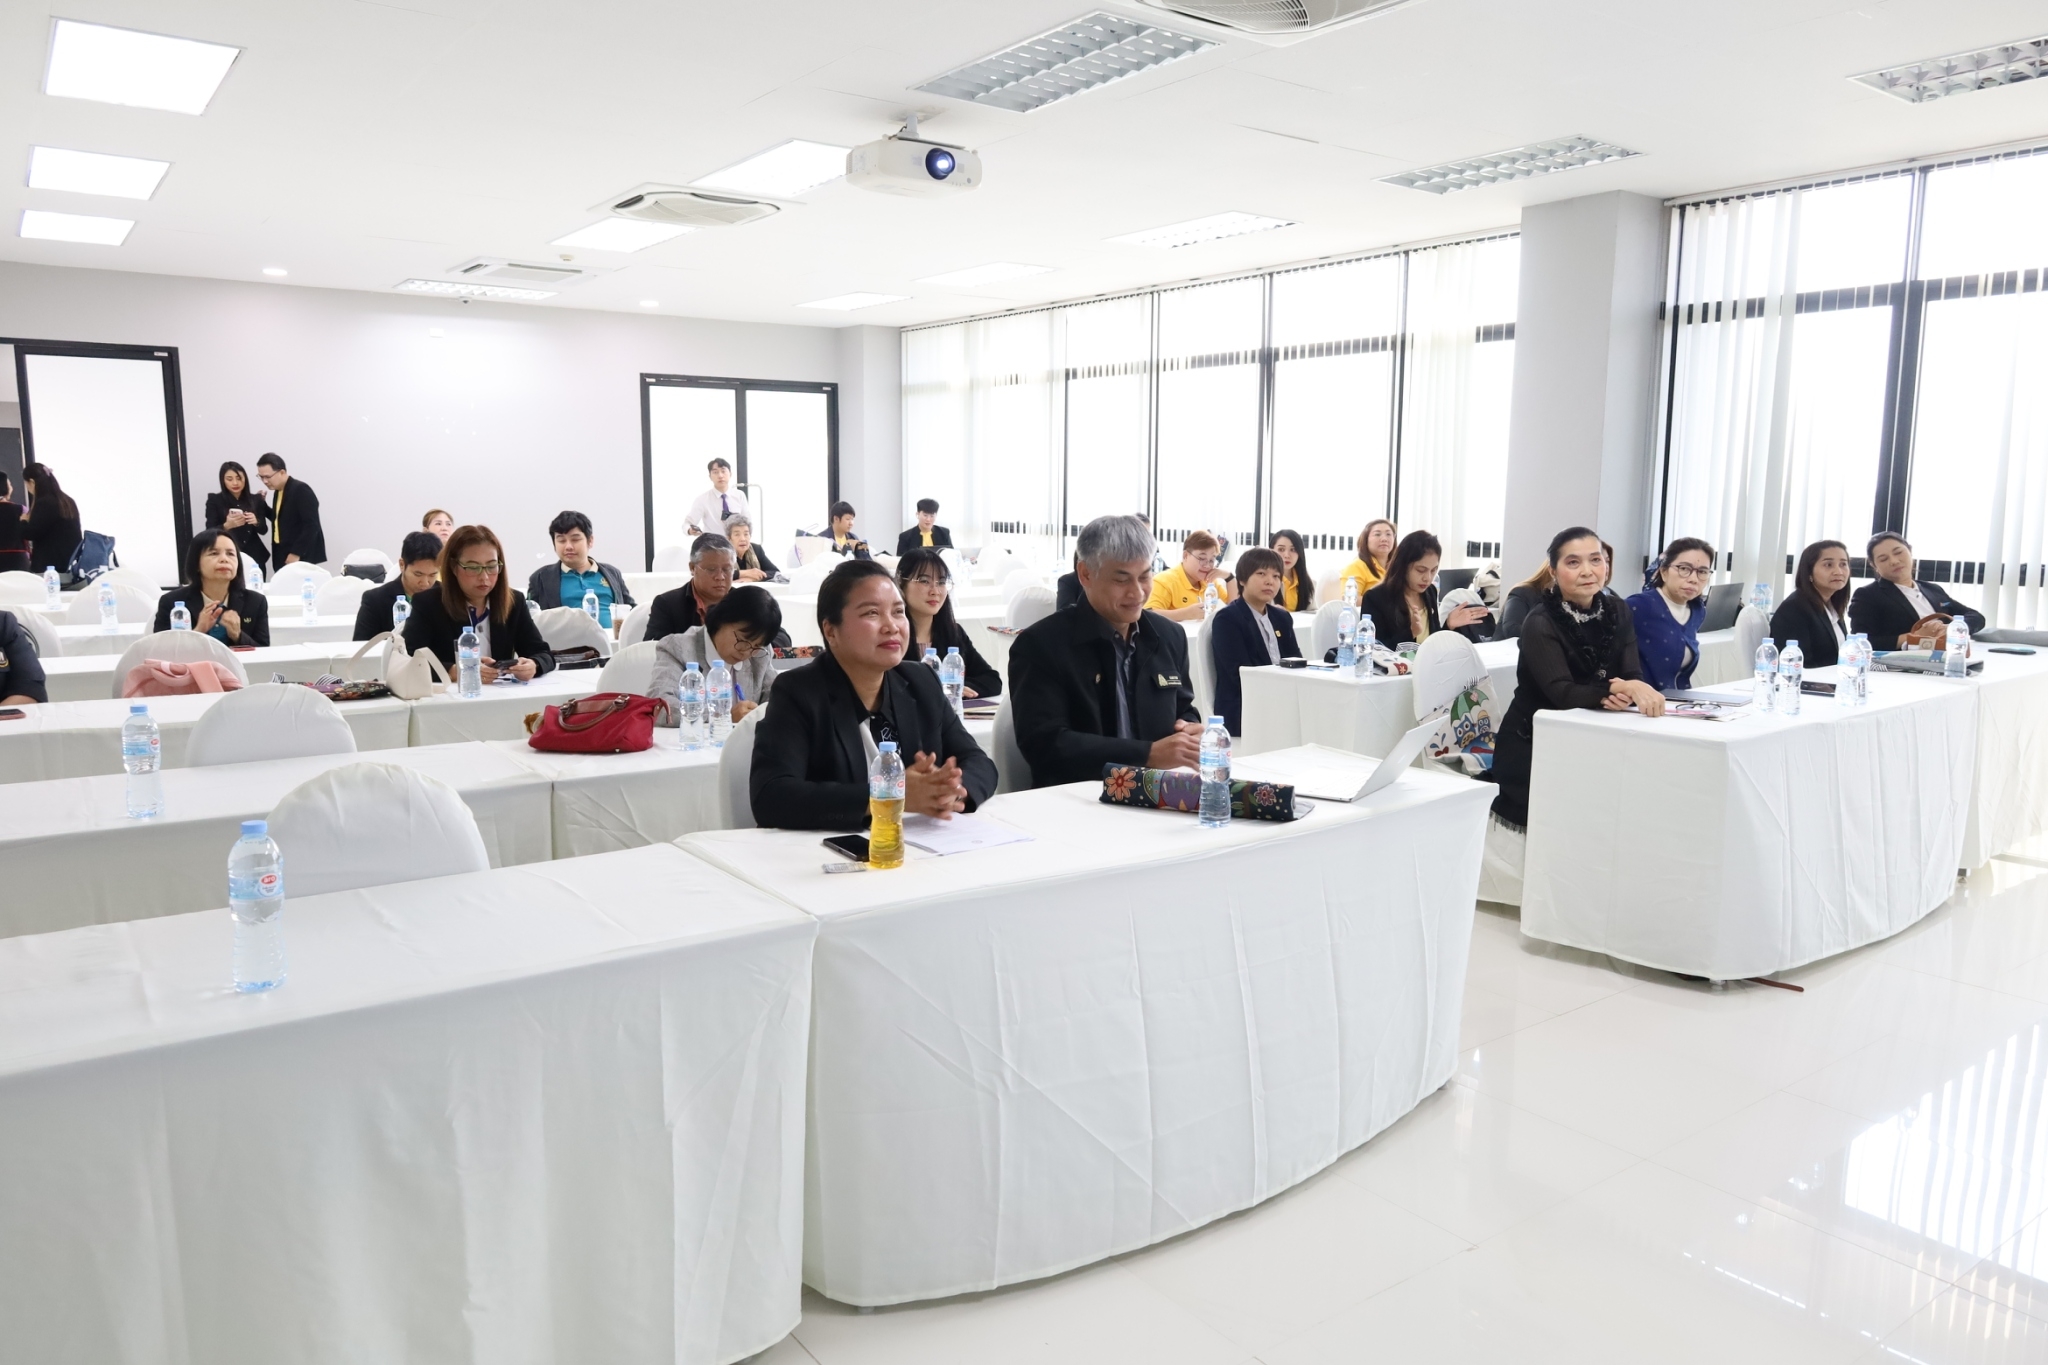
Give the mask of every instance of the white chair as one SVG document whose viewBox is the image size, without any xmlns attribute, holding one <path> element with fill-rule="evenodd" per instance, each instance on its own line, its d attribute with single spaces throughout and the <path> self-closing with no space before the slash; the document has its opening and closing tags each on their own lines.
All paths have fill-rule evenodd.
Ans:
<svg viewBox="0 0 2048 1365">
<path fill-rule="evenodd" d="M 689 549 L 687 545 L 672 545 L 660 547 L 656 552 L 652 564 L 652 572 L 676 572 L 688 569 Z"/>
<path fill-rule="evenodd" d="M 1341 600 L 1335 600 L 1325 597 L 1318 606 L 1311 632 L 1309 660 L 1319 664 L 1338 643 L 1338 618 L 1342 605 Z"/>
<path fill-rule="evenodd" d="M 602 692 L 618 692 L 649 696 L 658 642 L 643 641 L 621 647 L 607 662 L 600 673 L 596 690 Z"/>
<path fill-rule="evenodd" d="M 718 793 L 722 827 L 732 829 L 756 828 L 756 822 L 752 812 L 750 792 L 751 759 L 755 727 L 767 709 L 764 705 L 754 708 L 728 735 L 719 757 Z"/>
<path fill-rule="evenodd" d="M 1734 628 L 1737 659 L 1745 675 L 1752 666 L 1756 651 L 1769 632 L 1770 617 L 1760 608 L 1752 604 L 1745 604 L 1738 616 Z"/>
<path fill-rule="evenodd" d="M 645 640 L 648 621 L 651 614 L 651 603 L 642 603 L 632 608 L 621 625 L 616 647 L 621 650 Z"/>
<path fill-rule="evenodd" d="M 4 608 L 16 616 L 33 641 L 39 658 L 46 659 L 61 657 L 63 652 L 61 639 L 54 624 L 38 610 L 21 604 L 15 604 Z"/>
<path fill-rule="evenodd" d="M 951 547 L 946 547 L 939 550 L 941 558 L 956 584 L 966 584 L 969 580 L 969 571 L 970 567 L 958 549 Z"/>
<path fill-rule="evenodd" d="M 317 565 L 299 561 L 277 569 L 266 586 L 266 592 L 274 596 L 280 595 L 295 598 L 300 594 L 302 581 L 310 577 L 316 586 L 329 580 L 332 576 L 327 570 Z"/>
<path fill-rule="evenodd" d="M 1212 630 L 1214 616 L 1209 616 L 1202 621 L 1190 652 L 1190 678 L 1196 708 L 1204 721 L 1213 714 L 1216 671 L 1213 657 Z"/>
<path fill-rule="evenodd" d="M 187 764 L 194 767 L 354 752 L 358 751 L 353 732 L 333 701 L 304 685 L 263 683 L 230 693 L 203 714 L 188 736 Z"/>
<path fill-rule="evenodd" d="M 244 663 L 232 650 L 209 634 L 187 629 L 148 634 L 123 652 L 112 674 L 110 696 L 116 700 L 122 697 L 125 680 L 132 669 L 150 659 L 168 662 L 188 663 L 204 660 L 222 664 L 246 687 L 248 676 Z"/>
<path fill-rule="evenodd" d="M 1025 628 L 1052 614 L 1056 606 L 1056 596 L 1053 590 L 1040 585 L 1033 585 L 1023 589 L 1010 599 L 1005 611 L 1005 626 L 1014 629 Z"/>
<path fill-rule="evenodd" d="M 382 565 L 386 574 L 386 582 L 397 570 L 397 565 L 391 557 L 382 551 L 374 548 L 359 548 L 348 553 L 341 561 L 343 565 Z"/>
<path fill-rule="evenodd" d="M 1489 672 L 1470 640 L 1454 631 L 1440 630 L 1431 634 L 1420 646 L 1411 665 L 1415 717 L 1419 721 L 1437 715 L 1447 709 L 1458 695 L 1475 683 L 1487 679 Z"/>
<path fill-rule="evenodd" d="M 242 569 L 242 581 L 249 590 L 260 590 L 264 582 L 261 565 L 250 555 L 243 553 L 240 557 Z"/>
<path fill-rule="evenodd" d="M 0 572 L 0 606 L 22 605 L 40 608 L 45 606 L 47 599 L 45 584 L 39 576 L 20 570 Z"/>
<path fill-rule="evenodd" d="M 288 791 L 268 816 L 269 834 L 283 853 L 289 897 L 299 897 L 488 870 L 489 859 L 475 818 L 452 786 L 393 764 L 361 763 L 340 766 Z"/>
<path fill-rule="evenodd" d="M 1030 789 L 1032 783 L 1029 765 L 1017 743 L 1011 697 L 1006 692 L 999 703 L 993 725 L 992 756 L 998 771 L 998 794 Z"/>
<path fill-rule="evenodd" d="M 359 610 L 362 596 L 370 589 L 377 585 L 365 579 L 344 576 L 330 578 L 319 586 L 315 599 L 315 613 L 322 616 L 339 615 L 353 615 Z"/>
<path fill-rule="evenodd" d="M 1316 579 L 1316 592 L 1317 600 L 1322 603 L 1341 601 L 1342 591 L 1342 567 Z"/>
<path fill-rule="evenodd" d="M 612 641 L 608 632 L 580 608 L 566 606 L 542 610 L 536 613 L 536 623 L 550 650 L 556 651 L 587 646 L 597 647 L 600 658 L 610 659 L 612 652 Z"/>
<path fill-rule="evenodd" d="M 128 586 L 153 597 L 161 593 L 164 589 L 147 574 L 138 569 L 117 566 L 96 578 L 88 586 L 95 589 L 100 581 Z"/>
<path fill-rule="evenodd" d="M 1037 573 L 1027 568 L 1020 567 L 1009 570 L 1001 581 L 1000 592 L 1005 603 L 1012 600 L 1025 589 L 1036 586 L 1043 587 L 1043 580 Z"/>
<path fill-rule="evenodd" d="M 797 565 L 801 567 L 810 565 L 829 555 L 832 543 L 829 538 L 809 535 L 798 535 L 793 546 L 793 556 Z"/>
<path fill-rule="evenodd" d="M 112 586 L 116 595 L 118 618 L 122 623 L 150 623 L 155 619 L 158 594 L 153 591 L 147 594 L 127 584 L 117 583 Z M 100 610 L 98 598 L 99 582 L 95 581 L 79 592 L 65 612 L 63 622 L 70 625 L 92 625 L 100 622 Z"/>
</svg>

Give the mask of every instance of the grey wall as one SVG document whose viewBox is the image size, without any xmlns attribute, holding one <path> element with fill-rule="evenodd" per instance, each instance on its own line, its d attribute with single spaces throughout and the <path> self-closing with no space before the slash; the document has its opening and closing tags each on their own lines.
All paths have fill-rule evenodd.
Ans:
<svg viewBox="0 0 2048 1365">
<path fill-rule="evenodd" d="M 656 372 L 842 383 L 841 485 L 859 489 L 865 528 L 894 535 L 901 478 L 895 329 L 775 326 L 438 299 L 106 271 L 0 263 L 0 337 L 178 346 L 196 503 L 215 487 L 218 463 L 276 451 L 320 494 L 330 554 L 370 545 L 392 553 L 428 506 L 446 506 L 461 521 L 485 521 L 505 539 L 518 586 L 549 547 L 545 522 L 566 506 L 593 517 L 602 557 L 638 569 L 643 557 L 639 374 Z"/>
</svg>

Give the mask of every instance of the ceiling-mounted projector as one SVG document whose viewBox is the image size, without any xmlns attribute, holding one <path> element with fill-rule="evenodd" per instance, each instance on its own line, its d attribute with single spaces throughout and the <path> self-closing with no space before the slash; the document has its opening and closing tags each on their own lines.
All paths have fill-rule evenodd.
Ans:
<svg viewBox="0 0 2048 1365">
<path fill-rule="evenodd" d="M 677 187 L 646 186 L 607 204 L 606 211 L 616 216 L 676 226 L 707 228 L 738 225 L 766 218 L 780 211 L 777 205 L 748 198 Z"/>
<path fill-rule="evenodd" d="M 848 154 L 846 180 L 851 184 L 869 190 L 900 195 L 924 197 L 950 195 L 975 189 L 981 183 L 982 169 L 979 156 L 974 151 L 918 139 L 913 126 L 904 133 L 853 148 Z"/>
</svg>

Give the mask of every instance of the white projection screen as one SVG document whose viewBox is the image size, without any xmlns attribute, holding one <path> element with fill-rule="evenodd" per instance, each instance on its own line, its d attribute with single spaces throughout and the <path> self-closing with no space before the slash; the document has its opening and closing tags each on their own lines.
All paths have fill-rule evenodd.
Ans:
<svg viewBox="0 0 2048 1365">
<path fill-rule="evenodd" d="M 16 342 L 26 455 L 49 468 L 78 506 L 84 530 L 112 535 L 119 564 L 140 570 L 165 587 L 179 584 L 181 543 L 190 532 L 190 514 L 184 503 L 183 443 L 176 403 L 175 359 L 171 354 L 143 348 L 97 348 L 114 354 L 45 353 L 30 349 L 33 343 Z"/>
<path fill-rule="evenodd" d="M 643 446 L 648 563 L 663 548 L 689 543 L 683 528 L 690 503 L 709 486 L 706 464 L 719 456 L 731 462 L 752 507 L 756 541 L 782 568 L 794 567 L 792 542 L 801 530 L 822 528 L 837 477 L 837 396 L 835 384 L 748 380 L 643 374 Z"/>
</svg>

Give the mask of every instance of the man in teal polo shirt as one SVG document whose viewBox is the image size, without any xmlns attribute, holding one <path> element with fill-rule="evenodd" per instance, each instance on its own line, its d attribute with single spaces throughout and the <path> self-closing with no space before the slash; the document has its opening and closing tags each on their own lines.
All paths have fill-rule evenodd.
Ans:
<svg viewBox="0 0 2048 1365">
<path fill-rule="evenodd" d="M 550 524 L 550 532 L 559 563 L 537 569 L 528 582 L 527 599 L 543 610 L 563 605 L 581 609 L 586 593 L 597 594 L 599 624 L 609 631 L 614 625 L 614 607 L 631 607 L 636 605 L 617 567 L 593 559 L 594 539 L 590 519 L 578 511 L 563 511 Z"/>
</svg>

